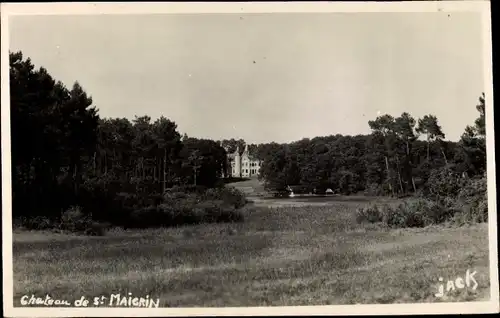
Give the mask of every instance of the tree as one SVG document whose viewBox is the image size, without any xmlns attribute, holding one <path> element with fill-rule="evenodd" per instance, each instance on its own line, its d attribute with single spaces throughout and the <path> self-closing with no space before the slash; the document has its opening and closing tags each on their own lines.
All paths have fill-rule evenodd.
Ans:
<svg viewBox="0 0 500 318">
<path fill-rule="evenodd" d="M 59 213 L 59 206 L 65 206 L 79 194 L 85 163 L 94 153 L 96 144 L 96 131 L 98 123 L 97 110 L 92 105 L 92 100 L 77 82 L 70 91 L 60 82 L 56 82 L 44 67 L 40 67 L 37 71 L 29 58 L 24 61 L 22 52 L 9 53 L 10 64 L 11 125 L 12 149 L 14 214 L 25 213 L 40 213 L 44 214 Z M 73 193 L 63 192 L 66 184 L 64 180 L 68 180 Z"/>
<path fill-rule="evenodd" d="M 234 139 L 219 141 L 181 136 L 174 122 L 163 116 L 153 121 L 148 115 L 137 117 L 131 121 L 125 118 L 100 118 L 90 95 L 77 82 L 69 89 L 62 83 L 56 80 L 42 67 L 36 69 L 29 58 L 24 59 L 21 52 L 9 54 L 10 70 L 13 215 L 35 214 L 57 218 L 62 211 L 75 204 L 103 219 L 122 219 L 125 214 L 158 205 L 167 187 L 190 184 L 207 187 L 216 187 L 227 168 L 227 154 L 245 148 L 246 141 Z M 452 171 L 454 175 L 466 174 L 472 177 L 486 172 L 485 96 L 483 92 L 476 107 L 479 116 L 472 125 L 467 127 L 459 142 L 444 141 L 445 136 L 435 116 L 427 115 L 417 121 L 408 113 L 403 113 L 398 117 L 384 115 L 368 122 L 372 132 L 368 135 L 347 136 L 333 135 L 308 138 L 285 144 L 272 143 L 248 145 L 251 153 L 261 160 L 260 178 L 269 190 L 280 191 L 292 185 L 306 191 L 333 189 L 340 193 L 347 194 L 372 189 L 381 194 L 406 194 L 412 191 L 432 189 L 432 176 L 441 171 Z M 426 141 L 418 140 L 418 134 L 426 134 Z M 441 152 L 442 156 L 430 160 L 437 152 Z"/>
<path fill-rule="evenodd" d="M 479 113 L 479 117 L 475 121 L 473 126 L 467 126 L 459 141 L 454 160 L 457 164 L 459 171 L 470 176 L 478 175 L 484 173 L 486 170 L 486 153 L 485 104 L 485 96 L 483 92 L 479 99 L 480 103 L 476 107 Z"/>
<path fill-rule="evenodd" d="M 475 131 L 478 136 L 479 137 L 483 137 L 483 139 L 486 135 L 485 120 L 485 96 L 484 91 L 479 98 L 479 103 L 476 107 L 480 115 L 479 116 L 475 121 Z"/>
<path fill-rule="evenodd" d="M 202 167 L 202 160 L 205 158 L 199 154 L 199 150 L 196 150 L 192 151 L 188 158 L 189 162 L 189 166 L 193 168 L 194 183 L 195 187 L 197 184 L 197 177 L 199 169 Z"/>
<path fill-rule="evenodd" d="M 416 123 L 414 118 L 408 113 L 404 112 L 400 117 L 396 118 L 394 123 L 396 136 L 403 141 L 406 147 L 406 152 L 404 156 L 403 163 L 404 179 L 411 180 L 411 184 L 414 192 L 417 191 L 414 178 L 413 177 L 413 165 L 412 158 L 413 154 L 412 151 L 413 145 L 417 138 L 415 131 L 415 127 Z"/>
<path fill-rule="evenodd" d="M 70 97 L 62 111 L 63 117 L 68 126 L 66 135 L 70 162 L 70 175 L 73 175 L 75 193 L 78 193 L 79 186 L 82 182 L 82 168 L 84 157 L 88 158 L 94 153 L 97 140 L 96 136 L 98 121 L 97 111 L 95 107 L 92 107 L 92 98 L 88 96 L 81 86 L 76 82 L 69 94 Z"/>
<path fill-rule="evenodd" d="M 183 178 L 188 183 L 194 183 L 208 187 L 212 187 L 216 185 L 218 181 L 222 176 L 221 166 L 222 168 L 226 159 L 226 153 L 219 143 L 212 140 L 207 139 L 187 138 L 183 143 L 183 148 L 181 152 L 181 157 L 183 161 Z M 194 175 L 187 171 L 197 171 Z M 196 182 L 193 178 L 196 174 Z"/>
<path fill-rule="evenodd" d="M 393 169 L 390 168 L 389 159 L 393 157 L 394 153 L 395 131 L 395 122 L 394 118 L 390 115 L 385 115 L 377 117 L 374 121 L 369 121 L 368 123 L 374 134 L 380 136 L 384 142 L 386 150 L 384 157 L 386 168 L 386 181 L 389 186 L 390 191 L 394 194 L 395 193 L 394 186 L 394 176 Z"/>
<path fill-rule="evenodd" d="M 418 120 L 418 126 L 416 129 L 417 133 L 424 134 L 427 136 L 427 160 L 430 160 L 430 148 L 431 142 L 436 141 L 441 142 L 445 138 L 445 134 L 443 133 L 441 128 L 435 115 L 425 115 L 424 117 Z M 447 159 L 443 150 L 440 145 L 440 149 L 443 155 L 445 162 L 447 162 Z"/>
<path fill-rule="evenodd" d="M 172 185 L 172 179 L 177 171 L 176 167 L 180 164 L 179 155 L 182 148 L 181 136 L 177 131 L 177 124 L 162 116 L 153 123 L 153 135 L 156 142 L 154 150 L 156 168 L 158 172 L 158 181 L 161 180 L 162 188 L 162 192 L 165 192 L 167 185 Z"/>
<path fill-rule="evenodd" d="M 244 150 L 242 149 L 245 149 L 246 142 L 242 139 L 239 139 L 237 140 L 233 138 L 228 140 L 226 139 L 222 140 L 222 146 L 226 148 L 228 153 L 233 153 L 237 150 L 235 149 L 239 149 L 240 152 Z"/>
</svg>

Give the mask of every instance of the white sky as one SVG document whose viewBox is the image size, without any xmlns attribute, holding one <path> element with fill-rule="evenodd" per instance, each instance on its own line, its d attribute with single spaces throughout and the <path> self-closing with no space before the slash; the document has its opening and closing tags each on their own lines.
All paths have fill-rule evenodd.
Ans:
<svg viewBox="0 0 500 318">
<path fill-rule="evenodd" d="M 249 142 L 284 142 L 322 135 L 369 133 L 368 121 L 376 118 L 378 112 L 396 116 L 406 111 L 417 118 L 427 114 L 436 114 L 448 139 L 457 140 L 467 124 L 472 124 L 478 115 L 475 106 L 484 87 L 483 78 L 481 19 L 479 13 L 292 13 L 248 14 L 197 14 L 114 16 L 46 16 L 10 17 L 10 51 L 20 50 L 38 66 L 45 66 L 52 76 L 70 86 L 76 79 L 93 98 L 101 116 L 132 118 L 136 115 L 149 115 L 154 119 L 162 115 L 175 121 L 181 133 L 204 138 L 242 138 Z"/>
</svg>

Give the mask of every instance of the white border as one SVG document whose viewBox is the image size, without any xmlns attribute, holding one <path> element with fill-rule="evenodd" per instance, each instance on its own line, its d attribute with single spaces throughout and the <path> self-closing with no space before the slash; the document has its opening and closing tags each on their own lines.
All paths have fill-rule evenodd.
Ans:
<svg viewBox="0 0 500 318">
<path fill-rule="evenodd" d="M 409 1 L 380 3 L 374 2 L 290 2 L 242 3 L 238 2 L 226 3 L 35 3 L 1 4 L 1 98 L 2 138 L 1 142 L 2 156 L 3 265 L 4 297 L 4 314 L 9 317 L 20 316 L 55 317 L 84 316 L 90 317 L 105 316 L 182 316 L 239 315 L 243 316 L 258 315 L 347 315 L 416 314 L 455 313 L 492 313 L 499 312 L 499 299 L 497 245 L 497 222 L 496 207 L 496 191 L 494 141 L 492 62 L 491 18 L 489 1 Z M 8 45 L 9 41 L 8 24 L 8 17 L 12 15 L 69 15 L 119 14 L 216 13 L 263 13 L 346 12 L 435 12 L 437 11 L 453 12 L 464 11 L 482 12 L 483 17 L 484 87 L 487 107 L 486 111 L 487 167 L 488 180 L 489 234 L 491 298 L 488 302 L 412 304 L 374 305 L 306 306 L 273 307 L 171 308 L 149 309 L 105 308 L 13 308 L 12 242 L 11 189 L 10 124 L 9 67 Z"/>
</svg>

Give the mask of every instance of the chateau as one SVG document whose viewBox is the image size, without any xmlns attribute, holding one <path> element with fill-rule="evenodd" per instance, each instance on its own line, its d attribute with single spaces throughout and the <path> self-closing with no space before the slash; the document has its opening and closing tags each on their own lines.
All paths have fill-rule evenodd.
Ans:
<svg viewBox="0 0 500 318">
<path fill-rule="evenodd" d="M 246 145 L 244 151 L 240 154 L 239 146 L 234 153 L 228 154 L 229 168 L 230 169 L 229 174 L 233 177 L 258 177 L 259 173 L 261 161 L 249 154 L 248 145 Z"/>
</svg>

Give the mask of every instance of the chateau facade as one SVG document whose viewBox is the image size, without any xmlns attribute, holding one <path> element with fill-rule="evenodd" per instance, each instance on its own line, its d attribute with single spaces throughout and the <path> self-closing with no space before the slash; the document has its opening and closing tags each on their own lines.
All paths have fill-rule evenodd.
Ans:
<svg viewBox="0 0 500 318">
<path fill-rule="evenodd" d="M 261 164 L 261 161 L 256 158 L 250 154 L 248 148 L 247 144 L 242 154 L 237 146 L 235 153 L 228 154 L 228 161 L 229 172 L 230 176 L 238 178 L 243 177 L 249 178 L 258 176 Z"/>
</svg>

